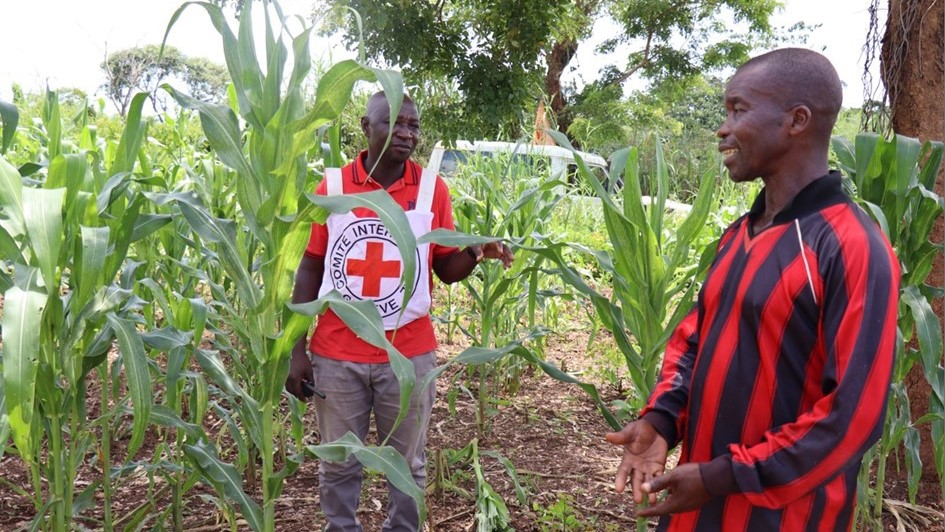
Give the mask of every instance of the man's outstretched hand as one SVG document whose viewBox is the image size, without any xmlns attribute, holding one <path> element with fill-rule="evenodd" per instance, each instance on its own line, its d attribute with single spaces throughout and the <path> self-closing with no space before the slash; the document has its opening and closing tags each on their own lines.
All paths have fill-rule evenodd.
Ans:
<svg viewBox="0 0 945 532">
<path fill-rule="evenodd" d="M 618 432 L 607 433 L 605 437 L 609 443 L 624 446 L 624 455 L 618 468 L 615 483 L 615 488 L 618 493 L 622 493 L 625 489 L 629 477 L 634 501 L 640 505 L 643 501 L 644 494 L 643 483 L 652 481 L 663 474 L 668 452 L 668 443 L 655 429 L 651 423 L 642 419 L 630 423 Z M 650 504 L 654 504 L 656 500 L 656 491 L 648 492 Z"/>
</svg>

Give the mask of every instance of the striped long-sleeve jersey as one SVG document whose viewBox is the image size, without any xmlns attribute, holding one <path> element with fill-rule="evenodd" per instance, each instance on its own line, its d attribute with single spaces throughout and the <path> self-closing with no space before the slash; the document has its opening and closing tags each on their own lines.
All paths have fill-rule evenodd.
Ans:
<svg viewBox="0 0 945 532">
<path fill-rule="evenodd" d="M 856 498 L 856 478 L 864 452 L 881 436 L 894 356 L 900 272 L 897 260 L 887 240 L 875 223 L 843 193 L 839 173 L 833 172 L 809 184 L 775 219 L 773 225 L 755 235 L 751 229 L 752 220 L 765 207 L 763 191 L 750 211 L 725 231 L 695 308 L 679 326 L 667 348 L 660 379 L 643 414 L 672 445 L 682 442 L 681 462 L 699 463 L 706 489 L 717 496 L 699 510 L 663 518 L 660 529 L 748 531 L 850 530 Z"/>
</svg>

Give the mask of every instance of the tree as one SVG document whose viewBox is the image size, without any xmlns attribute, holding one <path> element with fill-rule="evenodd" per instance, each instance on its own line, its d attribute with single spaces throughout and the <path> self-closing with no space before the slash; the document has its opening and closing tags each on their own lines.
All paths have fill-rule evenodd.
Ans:
<svg viewBox="0 0 945 532">
<path fill-rule="evenodd" d="M 350 12 L 339 8 L 350 8 L 360 13 L 364 33 L 363 44 L 368 56 L 386 64 L 402 65 L 407 81 L 422 86 L 432 80 L 454 80 L 463 105 L 452 115 L 467 135 L 471 131 L 484 136 L 518 133 L 542 94 L 549 99 L 554 124 L 566 133 L 572 116 L 567 113 L 567 90 L 561 86 L 561 76 L 591 31 L 595 21 L 607 15 L 618 33 L 604 45 L 606 51 L 629 45 L 626 63 L 605 68 L 597 82 L 599 86 L 618 85 L 634 77 L 657 81 L 687 77 L 738 63 L 746 59 L 752 48 L 773 34 L 767 20 L 779 3 L 771 0 L 440 0 L 434 3 L 402 0 L 321 0 L 320 8 L 333 8 L 329 31 L 340 31 L 351 47 L 359 40 L 358 26 Z"/>
<path fill-rule="evenodd" d="M 942 140 L 945 129 L 945 59 L 942 54 L 945 48 L 945 6 L 941 0 L 888 0 L 888 12 L 880 55 L 882 79 L 887 91 L 892 129 L 897 133 L 925 140 Z M 933 391 L 920 368 L 914 367 L 906 380 L 914 420 L 928 412 Z M 924 465 L 923 480 L 931 488 L 935 482 L 934 449 L 936 443 L 927 424 L 922 429 L 922 446 L 920 455 Z M 942 255 L 940 253 L 927 283 L 938 288 L 945 286 Z M 932 302 L 937 317 L 945 315 L 945 306 L 940 296 Z M 945 195 L 945 179 L 940 172 L 935 188 L 938 195 Z M 943 225 L 940 217 L 934 229 L 935 238 L 941 243 L 943 236 Z M 942 420 L 935 420 L 939 428 L 938 438 L 942 437 Z M 873 0 L 872 13 L 876 15 L 879 0 Z"/>
<path fill-rule="evenodd" d="M 167 100 L 157 92 L 161 84 L 175 79 L 185 84 L 191 94 L 198 99 L 216 102 L 222 101 L 228 81 L 228 74 L 225 68 L 203 58 L 189 58 L 173 47 L 165 47 L 162 54 L 159 45 L 148 45 L 122 50 L 108 56 L 101 66 L 108 80 L 103 86 L 108 97 L 122 116 L 126 115 L 133 96 L 139 92 L 150 92 L 153 109 L 157 112 L 167 110 Z"/>
<path fill-rule="evenodd" d="M 471 134 L 517 134 L 532 108 L 541 83 L 540 74 L 543 53 L 571 4 L 570 0 L 510 0 L 417 2 L 412 0 L 321 0 L 320 9 L 334 13 L 327 31 L 340 31 L 349 47 L 356 46 L 359 36 L 353 15 L 341 8 L 350 8 L 360 14 L 364 30 L 364 45 L 369 57 L 381 64 L 400 65 L 408 82 L 442 93 L 444 81 L 460 92 L 463 99 L 461 108 L 439 110 L 467 136 Z M 428 116 L 431 110 L 424 108 L 424 114 Z"/>
</svg>

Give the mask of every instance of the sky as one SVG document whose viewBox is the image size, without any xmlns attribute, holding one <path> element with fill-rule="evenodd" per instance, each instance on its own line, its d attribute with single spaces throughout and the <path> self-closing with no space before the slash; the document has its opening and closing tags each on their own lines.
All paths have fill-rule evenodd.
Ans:
<svg viewBox="0 0 945 532">
<path fill-rule="evenodd" d="M 160 43 L 172 14 L 182 4 L 181 0 L 3 0 L 2 12 L 5 23 L 0 35 L 0 99 L 9 101 L 12 97 L 11 86 L 14 81 L 29 91 L 41 91 L 47 85 L 52 88 L 72 87 L 81 89 L 94 96 L 104 81 L 104 75 L 100 67 L 107 53 L 142 45 Z M 834 64 L 844 85 L 844 106 L 859 106 L 863 100 L 862 76 L 864 57 L 862 51 L 868 25 L 870 0 L 782 0 L 786 8 L 772 20 L 774 26 L 789 26 L 798 21 L 821 25 L 812 34 L 805 46 L 824 53 Z M 222 44 L 206 12 L 198 6 L 189 6 L 171 31 L 168 42 L 189 56 L 203 56 L 223 64 Z M 575 67 L 568 75 L 576 79 L 592 80 L 603 63 L 592 55 L 593 43 L 583 44 L 571 65 Z M 352 55 L 344 50 L 336 50 L 329 55 L 330 44 L 316 40 L 313 45 L 313 59 L 334 60 Z M 282 11 L 308 16 L 311 0 L 281 0 Z M 886 16 L 884 11 L 879 14 L 881 21 Z"/>
</svg>

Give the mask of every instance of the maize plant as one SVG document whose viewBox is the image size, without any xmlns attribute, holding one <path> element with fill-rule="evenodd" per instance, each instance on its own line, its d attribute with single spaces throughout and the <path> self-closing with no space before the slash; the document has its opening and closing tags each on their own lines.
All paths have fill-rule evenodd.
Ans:
<svg viewBox="0 0 945 532">
<path fill-rule="evenodd" d="M 556 206 L 562 197 L 563 182 L 549 178 L 547 170 L 535 174 L 536 167 L 513 156 L 466 161 L 456 178 L 454 210 L 457 228 L 466 233 L 502 237 L 510 241 L 513 249 L 534 245 L 538 235 L 544 233 Z M 471 299 L 469 326 L 461 328 L 474 345 L 489 348 L 505 345 L 524 335 L 540 338 L 543 327 L 536 326 L 537 307 L 549 304 L 557 292 L 542 290 L 546 276 L 541 270 L 542 257 L 523 249 L 509 270 L 505 271 L 496 263 L 481 264 L 476 272 L 461 283 Z M 478 365 L 477 428 L 481 436 L 488 433 L 487 406 L 501 390 L 503 383 L 506 390 L 515 391 L 515 385 L 522 370 L 522 358 L 508 356 L 491 365 Z"/>
<path fill-rule="evenodd" d="M 612 251 L 591 250 L 581 246 L 550 242 L 537 251 L 558 265 L 556 271 L 565 282 L 590 299 L 604 327 L 612 333 L 625 359 L 629 375 L 634 388 L 629 407 L 633 412 L 642 407 L 656 382 L 663 349 L 674 328 L 688 311 L 698 287 L 697 280 L 703 277 L 710 261 L 712 246 L 694 250 L 713 205 L 716 172 L 704 172 L 694 206 L 675 232 L 666 231 L 669 179 L 660 144 L 656 142 L 656 167 L 652 173 L 650 188 L 656 194 L 647 202 L 641 191 L 637 150 L 633 148 L 617 151 L 611 158 L 610 183 L 624 182 L 617 202 L 594 176 L 579 155 L 575 155 L 581 177 L 595 192 L 600 200 Z M 590 287 L 575 268 L 564 258 L 565 247 L 593 255 L 602 271 L 608 272 L 613 280 L 612 295 L 607 298 Z M 601 404 L 602 413 L 613 428 L 620 429 L 620 422 Z M 567 139 L 555 132 L 550 132 L 562 146 L 569 147 Z M 692 255 L 701 256 L 697 266 L 693 266 Z"/>
<path fill-rule="evenodd" d="M 133 456 L 142 443 L 152 409 L 151 379 L 144 347 L 134 324 L 138 303 L 131 295 L 131 269 L 125 262 L 131 243 L 161 226 L 147 223 L 140 211 L 147 202 L 142 193 L 143 181 L 131 173 L 147 127 L 140 117 L 145 95 L 135 97 L 121 141 L 111 153 L 108 170 L 101 168 L 103 153 L 73 152 L 63 141 L 56 94 L 47 93 L 44 119 L 48 165 L 36 174 L 38 179 L 25 180 L 18 170 L 0 157 L 0 246 L 6 269 L 0 276 L 4 288 L 3 339 L 3 395 L 14 447 L 30 470 L 36 514 L 33 525 L 63 531 L 81 509 L 82 501 L 102 485 L 107 506 L 110 502 L 109 419 L 118 414 L 103 401 L 101 419 L 89 423 L 86 408 L 86 375 L 103 365 L 113 340 L 117 341 L 119 357 L 111 364 L 114 371 L 122 367 L 129 395 L 118 403 L 121 409 L 130 401 L 134 417 L 127 455 Z M 93 449 L 106 459 L 98 463 L 104 477 L 76 495 L 76 469 Z M 103 393 L 107 393 L 107 372 L 101 371 Z M 100 443 L 93 427 L 103 424 Z"/>
<path fill-rule="evenodd" d="M 245 3 L 235 35 L 218 6 L 190 1 L 176 11 L 167 27 L 168 34 L 183 11 L 192 5 L 204 8 L 222 39 L 235 102 L 233 107 L 203 103 L 169 86 L 163 87 L 183 107 L 197 112 L 208 141 L 220 161 L 234 172 L 237 211 L 232 218 L 224 218 L 209 208 L 195 192 L 170 192 L 151 196 L 156 204 L 180 214 L 190 227 L 190 243 L 199 253 L 214 257 L 211 262 L 222 271 L 229 286 L 218 284 L 210 275 L 203 275 L 224 325 L 216 335 L 225 352 L 197 349 L 195 358 L 209 379 L 221 389 L 242 425 L 233 435 L 248 466 L 247 480 L 254 484 L 256 460 L 261 460 L 262 509 L 248 521 L 255 530 L 274 530 L 274 505 L 286 477 L 298 469 L 302 453 L 287 454 L 281 470 L 275 471 L 275 440 L 284 441 L 278 407 L 281 400 L 292 346 L 309 327 L 314 315 L 330 303 L 335 312 L 366 339 L 371 338 L 391 352 L 391 363 L 401 383 L 402 413 L 414 388 L 411 364 L 383 338 L 370 335 L 380 330 L 378 311 L 330 295 L 307 305 L 289 306 L 294 274 L 309 237 L 312 221 L 323 221 L 329 210 L 347 211 L 356 206 L 368 207 L 380 216 L 403 252 L 405 285 L 413 287 L 413 248 L 417 246 L 403 212 L 384 191 L 355 196 L 319 197 L 306 193 L 320 176 L 310 175 L 307 160 L 325 129 L 340 116 L 356 81 L 379 82 L 387 94 L 392 116 L 396 116 L 402 100 L 403 84 L 399 73 L 364 67 L 354 61 L 344 61 L 331 67 L 319 80 L 314 104 L 306 111 L 300 88 L 311 68 L 308 27 L 291 41 L 291 56 L 285 41 L 285 20 L 277 3 L 262 2 L 265 35 L 260 49 L 265 52 L 264 62 L 258 58 L 252 19 L 255 3 Z M 201 449 L 184 445 L 200 470 L 226 497 L 243 492 L 242 486 L 216 473 L 224 464 Z M 367 450 L 356 438 L 304 450 L 328 460 L 339 458 L 339 448 L 366 460 L 375 452 L 387 455 L 391 449 Z M 391 480 L 410 470 L 392 460 L 379 460 Z M 212 188 L 199 173 L 192 174 L 201 189 Z M 234 345 L 224 338 L 230 332 L 239 341 Z M 252 505 L 240 507 L 244 515 L 252 514 Z M 422 493 L 416 495 L 423 512 Z"/>
<path fill-rule="evenodd" d="M 933 287 L 925 284 L 936 257 L 942 253 L 942 245 L 930 240 L 934 221 L 942 215 L 945 202 L 933 190 L 945 150 L 941 142 L 921 143 L 916 139 L 898 135 L 887 140 L 877 135 L 864 133 L 857 136 L 852 147 L 846 139 L 835 137 L 832 145 L 844 171 L 850 177 L 857 201 L 875 219 L 889 239 L 900 262 L 902 273 L 898 322 L 897 349 L 883 436 L 865 457 L 859 480 L 861 505 L 858 509 L 858 518 L 862 519 L 864 511 L 871 515 L 873 527 L 881 527 L 887 459 L 901 449 L 907 473 L 909 499 L 914 503 L 923 467 L 919 452 L 921 443 L 917 425 L 930 423 L 935 462 L 934 467 L 939 479 L 943 478 L 945 447 L 945 368 L 942 364 L 943 344 L 940 319 L 934 314 L 930 300 L 943 294 L 943 287 Z M 917 363 L 932 391 L 926 415 L 913 420 L 904 379 Z M 869 476 L 875 470 L 876 486 L 870 495 Z"/>
</svg>

